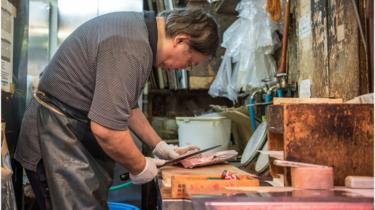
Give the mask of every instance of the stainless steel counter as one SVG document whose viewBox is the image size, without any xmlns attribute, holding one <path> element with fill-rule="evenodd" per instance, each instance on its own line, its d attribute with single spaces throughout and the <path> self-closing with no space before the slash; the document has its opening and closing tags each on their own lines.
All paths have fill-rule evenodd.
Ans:
<svg viewBox="0 0 375 210">
<path fill-rule="evenodd" d="M 192 202 L 191 200 L 181 199 L 162 199 L 162 209 L 165 210 L 191 210 L 193 209 Z"/>
<path fill-rule="evenodd" d="M 359 209 L 364 210 L 369 210 L 374 208 L 373 201 L 373 189 L 351 189 L 343 187 L 336 187 L 331 190 L 309 190 L 295 189 L 290 187 L 286 187 L 284 192 L 280 187 L 274 190 L 270 190 L 270 187 L 259 187 L 259 191 L 244 191 L 231 196 L 219 195 L 207 195 L 193 196 L 192 200 L 184 199 L 178 199 L 162 198 L 159 187 L 159 194 L 158 205 L 164 210 L 191 210 L 196 209 L 200 210 L 209 209 L 242 209 L 246 210 L 253 209 L 270 209 L 274 210 L 279 209 L 291 209 L 295 210 L 314 209 L 330 209 L 354 210 Z M 162 181 L 158 180 L 160 186 Z"/>
</svg>

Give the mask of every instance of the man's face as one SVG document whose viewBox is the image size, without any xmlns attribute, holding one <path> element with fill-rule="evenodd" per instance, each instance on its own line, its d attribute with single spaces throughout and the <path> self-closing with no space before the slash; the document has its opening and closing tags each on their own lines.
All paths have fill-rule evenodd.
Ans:
<svg viewBox="0 0 375 210">
<path fill-rule="evenodd" d="M 175 43 L 173 43 L 173 47 L 169 48 L 167 54 L 169 55 L 161 62 L 160 67 L 161 67 L 166 70 L 171 70 L 180 69 L 191 70 L 192 67 L 198 65 L 208 59 L 208 56 L 198 52 L 192 49 L 188 44 L 188 40 L 186 39 L 180 39 L 176 38 Z"/>
</svg>

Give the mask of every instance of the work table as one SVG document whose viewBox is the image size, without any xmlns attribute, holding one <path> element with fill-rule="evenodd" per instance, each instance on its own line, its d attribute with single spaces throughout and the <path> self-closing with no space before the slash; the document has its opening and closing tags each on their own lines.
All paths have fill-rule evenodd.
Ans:
<svg viewBox="0 0 375 210">
<path fill-rule="evenodd" d="M 180 175 L 190 177 L 197 175 L 204 176 L 222 172 L 222 170 L 228 169 L 239 175 L 252 175 L 229 164 L 223 164 L 212 166 L 204 167 L 193 169 L 186 169 L 175 166 L 162 168 L 160 174 L 156 180 L 158 206 L 165 210 L 172 209 L 184 209 L 182 210 L 198 209 L 278 209 L 282 208 L 287 209 L 365 209 L 373 209 L 373 189 L 351 189 L 343 187 L 338 187 L 328 190 L 309 190 L 295 189 L 291 187 L 258 186 L 255 182 L 254 186 L 242 186 L 234 184 L 234 186 L 220 187 L 210 191 L 205 189 L 200 193 L 195 192 L 187 197 L 175 192 L 173 197 L 171 184 L 172 176 Z"/>
</svg>

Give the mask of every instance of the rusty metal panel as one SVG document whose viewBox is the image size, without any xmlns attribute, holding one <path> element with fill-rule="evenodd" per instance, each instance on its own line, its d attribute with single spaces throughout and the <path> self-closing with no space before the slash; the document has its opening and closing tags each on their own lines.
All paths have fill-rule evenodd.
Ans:
<svg viewBox="0 0 375 210">
<path fill-rule="evenodd" d="M 274 133 L 270 131 L 268 133 L 268 146 L 270 151 L 284 151 L 284 145 L 283 138 L 283 134 Z M 271 157 L 269 162 L 270 166 L 269 169 L 270 175 L 273 177 L 278 177 L 279 174 L 283 174 L 287 173 L 286 168 L 279 167 L 274 165 L 273 162 L 274 158 Z"/>
<path fill-rule="evenodd" d="M 282 105 L 271 105 L 269 106 L 268 115 L 268 119 L 269 117 L 268 124 L 268 128 L 269 132 L 274 133 L 282 134 L 283 132 L 283 110 L 284 110 Z"/>
<path fill-rule="evenodd" d="M 297 105 L 286 105 L 284 115 L 284 138 L 285 158 L 289 160 L 333 166 L 334 170 L 334 181 L 335 185 L 344 185 L 344 180 L 347 175 L 356 175 L 373 176 L 373 140 L 374 136 L 373 111 L 373 105 L 357 104 L 299 104 Z"/>
<path fill-rule="evenodd" d="M 267 136 L 268 140 L 268 146 L 270 151 L 283 151 L 284 149 L 284 134 L 283 136 L 284 128 L 284 121 L 283 119 L 284 105 L 270 105 L 268 111 L 268 132 Z M 270 164 L 270 172 L 271 176 L 276 177 L 279 175 L 277 174 L 282 174 L 286 173 L 286 169 L 273 165 L 273 158 L 271 158 L 269 162 Z"/>
</svg>

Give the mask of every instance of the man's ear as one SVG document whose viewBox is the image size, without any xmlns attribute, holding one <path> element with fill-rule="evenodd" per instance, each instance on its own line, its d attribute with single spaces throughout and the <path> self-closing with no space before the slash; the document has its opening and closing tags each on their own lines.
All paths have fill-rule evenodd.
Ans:
<svg viewBox="0 0 375 210">
<path fill-rule="evenodd" d="M 190 36 L 186 34 L 180 34 L 176 35 L 173 39 L 173 42 L 174 46 L 178 46 L 176 45 L 181 44 L 188 43 L 190 39 Z"/>
</svg>

